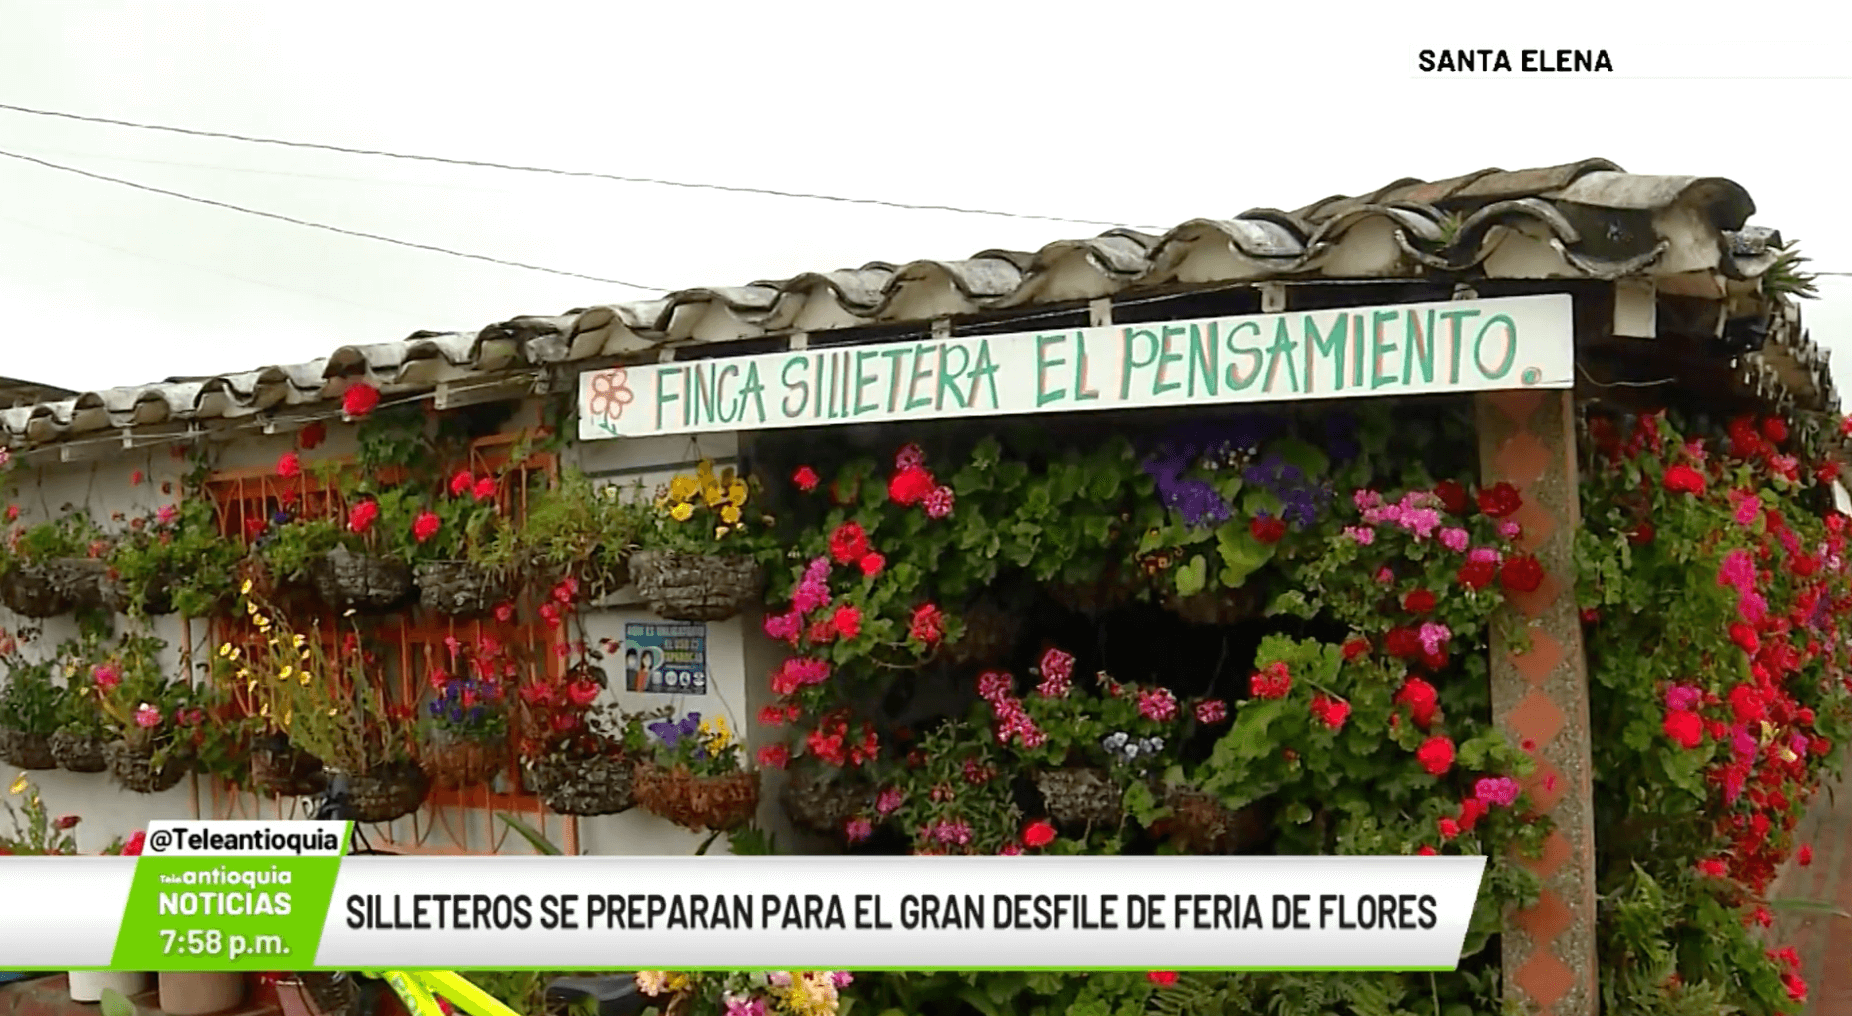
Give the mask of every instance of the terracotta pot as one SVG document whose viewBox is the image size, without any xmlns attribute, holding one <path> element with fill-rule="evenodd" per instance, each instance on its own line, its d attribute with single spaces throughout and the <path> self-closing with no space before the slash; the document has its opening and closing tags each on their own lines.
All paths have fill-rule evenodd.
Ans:
<svg viewBox="0 0 1852 1016">
<path fill-rule="evenodd" d="M 105 990 L 113 990 L 128 998 L 148 991 L 150 974 L 142 972 L 97 971 L 69 971 L 68 976 L 69 996 L 75 1002 L 93 1003 L 100 1001 Z"/>
<path fill-rule="evenodd" d="M 161 972 L 159 976 L 159 1009 L 168 1016 L 205 1016 L 230 1010 L 240 1005 L 244 1000 L 246 987 L 244 974 L 215 972 Z"/>
</svg>

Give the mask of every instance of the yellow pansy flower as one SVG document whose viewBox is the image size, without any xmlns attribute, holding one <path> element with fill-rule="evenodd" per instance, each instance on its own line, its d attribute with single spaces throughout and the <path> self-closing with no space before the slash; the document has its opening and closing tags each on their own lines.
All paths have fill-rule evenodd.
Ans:
<svg viewBox="0 0 1852 1016">
<path fill-rule="evenodd" d="M 279 672 L 278 677 L 279 680 L 288 680 L 294 673 L 294 668 L 289 665 L 284 665 Z"/>
<path fill-rule="evenodd" d="M 717 506 L 725 500 L 723 491 L 717 483 L 710 482 L 703 486 L 702 495 L 705 502 L 711 507 Z"/>
<path fill-rule="evenodd" d="M 669 489 L 669 500 L 685 501 L 698 492 L 700 485 L 694 478 L 684 475 L 677 475 L 671 482 Z"/>
<path fill-rule="evenodd" d="M 26 773 L 22 771 L 17 776 L 10 787 L 10 793 L 16 795 L 25 791 L 29 785 L 29 779 Z"/>
<path fill-rule="evenodd" d="M 721 509 L 720 515 L 723 521 L 729 524 L 739 523 L 742 514 L 740 510 L 736 505 L 729 504 Z"/>
<path fill-rule="evenodd" d="M 253 581 L 247 578 L 241 585 L 241 594 L 247 595 L 252 591 L 253 585 Z"/>
<path fill-rule="evenodd" d="M 749 493 L 747 485 L 743 481 L 735 479 L 728 487 L 728 500 L 735 505 L 742 505 L 746 503 Z"/>
<path fill-rule="evenodd" d="M 677 521 L 687 521 L 692 515 L 694 510 L 692 505 L 686 502 L 676 504 L 669 512 L 671 518 Z"/>
</svg>

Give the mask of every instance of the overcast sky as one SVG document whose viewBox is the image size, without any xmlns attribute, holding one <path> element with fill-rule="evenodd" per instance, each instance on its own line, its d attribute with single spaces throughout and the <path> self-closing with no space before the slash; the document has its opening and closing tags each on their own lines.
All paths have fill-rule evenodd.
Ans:
<svg viewBox="0 0 1852 1016">
<path fill-rule="evenodd" d="M 1372 190 L 1400 177 L 1436 178 L 1605 157 L 1636 173 L 1728 176 L 1748 188 L 1759 208 L 1753 220 L 1799 239 L 1820 269 L 1852 272 L 1852 203 L 1841 196 L 1842 117 L 1852 86 L 1825 43 L 1845 36 L 1848 17 L 1825 3 L 1783 5 L 1779 19 L 1739 4 L 1551 4 L 1548 15 L 1495 15 L 1490 4 L 1357 5 L 1140 2 L 1122 6 L 942 0 L 932 3 L 296 3 L 0 0 L 0 102 L 157 124 L 453 157 L 1158 226 Z M 473 262 L 254 218 L 0 158 L 0 373 L 84 390 L 317 358 L 344 344 L 396 340 L 417 329 L 468 330 L 511 317 L 649 297 L 648 291 Z M 740 283 L 881 261 L 964 257 L 991 247 L 1027 249 L 1102 229 L 1066 223 L 880 208 L 451 167 L 191 138 L 0 112 L 0 150 L 341 227 L 667 289 Z M 1414 74 L 1421 47 L 1607 47 L 1620 74 L 1599 79 L 1438 79 Z M 1807 314 L 1815 335 L 1852 363 L 1852 279 L 1827 279 Z"/>
</svg>

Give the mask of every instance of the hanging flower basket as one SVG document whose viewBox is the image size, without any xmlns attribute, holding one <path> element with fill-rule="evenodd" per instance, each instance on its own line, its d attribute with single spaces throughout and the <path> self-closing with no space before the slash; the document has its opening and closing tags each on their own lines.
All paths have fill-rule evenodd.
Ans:
<svg viewBox="0 0 1852 1016">
<path fill-rule="evenodd" d="M 53 579 L 52 570 L 45 565 L 20 563 L 8 569 L 0 578 L 0 602 L 13 612 L 27 618 L 41 619 L 61 615 L 72 609 L 72 602 Z"/>
<path fill-rule="evenodd" d="M 16 768 L 27 770 L 46 770 L 58 768 L 47 737 L 9 728 L 0 728 L 0 760 Z"/>
<path fill-rule="evenodd" d="M 323 771 L 331 782 L 342 775 L 346 777 L 347 797 L 356 821 L 369 824 L 390 822 L 415 812 L 423 805 L 431 790 L 431 779 L 416 762 L 404 761 L 377 766 L 362 773 L 346 773 L 326 766 Z"/>
<path fill-rule="evenodd" d="M 1058 823 L 1073 827 L 1116 827 L 1123 818 L 1123 791 L 1104 769 L 1085 767 L 1064 767 L 1039 771 L 1034 774 L 1034 781 L 1050 816 Z"/>
<path fill-rule="evenodd" d="M 1015 647 L 1021 632 L 1022 621 L 1020 615 L 1009 612 L 989 600 L 980 600 L 959 616 L 964 628 L 962 636 L 955 642 L 947 644 L 944 651 L 945 659 L 957 666 L 977 666 L 998 663 Z"/>
<path fill-rule="evenodd" d="M 109 767 L 106 741 L 100 738 L 59 732 L 51 735 L 49 739 L 49 747 L 58 767 L 68 772 L 88 774 L 105 772 Z"/>
<path fill-rule="evenodd" d="M 148 616 L 164 616 L 174 613 L 174 607 L 171 591 L 173 577 L 168 575 L 157 575 L 149 580 L 141 590 L 142 601 L 138 608 Z M 123 579 L 105 576 L 101 585 L 103 604 L 114 613 L 127 614 L 135 607 L 135 591 Z"/>
<path fill-rule="evenodd" d="M 403 563 L 384 558 L 353 553 L 344 548 L 335 548 L 315 566 L 313 578 L 317 591 L 327 605 L 338 611 L 354 610 L 364 614 L 390 613 L 411 604 L 417 592 L 411 569 Z"/>
<path fill-rule="evenodd" d="M 74 609 L 94 609 L 107 607 L 109 599 L 106 588 L 109 584 L 107 562 L 96 558 L 55 558 L 44 562 L 51 580 Z"/>
<path fill-rule="evenodd" d="M 755 771 L 742 771 L 716 776 L 698 776 L 681 767 L 669 771 L 647 761 L 636 766 L 634 784 L 637 804 L 654 814 L 691 830 L 727 831 L 748 822 L 756 812 L 760 795 L 760 775 Z"/>
<path fill-rule="evenodd" d="M 447 789 L 462 789 L 490 783 L 506 769 L 508 758 L 506 741 L 486 741 L 438 733 L 426 744 L 421 759 L 423 767 L 437 787 Z"/>
<path fill-rule="evenodd" d="M 662 619 L 681 621 L 721 621 L 735 616 L 745 603 L 758 597 L 764 588 L 764 572 L 754 559 L 741 555 L 696 554 L 670 551 L 637 551 L 630 556 L 629 569 L 639 594 Z"/>
<path fill-rule="evenodd" d="M 1258 586 L 1246 586 L 1241 588 L 1204 590 L 1187 597 L 1179 597 L 1173 589 L 1163 596 L 1164 607 L 1188 623 L 1207 626 L 1222 626 L 1235 624 L 1258 617 L 1263 607 L 1262 594 Z"/>
<path fill-rule="evenodd" d="M 1251 849 L 1266 842 L 1268 830 L 1259 810 L 1252 806 L 1236 810 L 1229 809 L 1214 796 L 1192 788 L 1166 786 L 1163 801 L 1172 813 L 1167 821 L 1170 834 L 1186 852 L 1198 854 L 1235 854 Z"/>
<path fill-rule="evenodd" d="M 416 581 L 422 606 L 449 616 L 471 616 L 484 614 L 511 597 L 509 576 L 505 571 L 481 567 L 467 560 L 447 560 L 421 563 L 416 567 Z"/>
<path fill-rule="evenodd" d="M 532 789 L 553 812 L 564 815 L 591 816 L 615 814 L 634 807 L 634 763 L 620 755 L 604 755 L 581 760 L 543 760 L 529 763 L 526 769 Z"/>
<path fill-rule="evenodd" d="M 105 748 L 110 774 L 120 786 L 132 792 L 144 794 L 160 793 L 172 788 L 178 784 L 187 771 L 187 760 L 172 753 L 157 766 L 151 753 L 137 750 L 123 741 L 113 741 Z"/>
<path fill-rule="evenodd" d="M 628 553 L 607 557 L 603 549 L 595 552 L 573 570 L 587 599 L 595 601 L 611 595 L 631 584 L 632 578 Z"/>
<path fill-rule="evenodd" d="M 252 745 L 250 759 L 250 773 L 251 789 L 260 794 L 275 797 L 298 797 L 319 794 L 326 789 L 326 779 L 321 762 L 311 754 L 291 745 L 287 737 L 282 735 L 272 735 L 256 739 Z"/>
<path fill-rule="evenodd" d="M 792 772 L 779 797 L 793 824 L 808 831 L 829 836 L 842 836 L 848 821 L 858 815 L 872 812 L 878 795 L 877 789 L 859 781 L 829 780 L 815 772 Z"/>
<path fill-rule="evenodd" d="M 1048 594 L 1058 603 L 1073 612 L 1096 618 L 1109 613 L 1129 603 L 1137 591 L 1135 577 L 1117 564 L 1110 564 L 1091 580 L 1072 582 L 1053 582 L 1046 587 Z"/>
</svg>

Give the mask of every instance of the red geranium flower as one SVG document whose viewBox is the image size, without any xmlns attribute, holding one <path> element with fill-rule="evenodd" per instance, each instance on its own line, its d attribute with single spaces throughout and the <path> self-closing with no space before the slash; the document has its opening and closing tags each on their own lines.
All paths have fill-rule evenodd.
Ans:
<svg viewBox="0 0 1852 1016">
<path fill-rule="evenodd" d="M 1177 983 L 1179 975 L 1176 971 L 1151 971 L 1146 975 L 1149 982 L 1161 988 L 1167 988 L 1173 986 Z"/>
<path fill-rule="evenodd" d="M 815 490 L 821 480 L 818 474 L 808 465 L 797 467 L 792 476 L 792 482 L 802 491 L 807 493 Z"/>
<path fill-rule="evenodd" d="M 348 527 L 353 533 L 366 533 L 378 516 L 380 510 L 377 502 L 370 500 L 364 500 L 354 506 L 349 513 Z"/>
<path fill-rule="evenodd" d="M 473 498 L 477 501 L 484 501 L 493 498 L 497 492 L 498 485 L 493 477 L 483 477 L 476 482 L 472 491 Z"/>
<path fill-rule="evenodd" d="M 943 614 L 935 604 L 928 603 L 922 605 L 915 610 L 910 621 L 909 636 L 928 645 L 936 645 L 943 636 Z"/>
<path fill-rule="evenodd" d="M 1797 850 L 1796 859 L 1798 865 L 1804 867 L 1811 865 L 1813 858 L 1813 851 L 1810 845 L 1803 845 Z"/>
<path fill-rule="evenodd" d="M 1457 516 L 1463 516 L 1468 512 L 1470 505 L 1465 487 L 1455 480 L 1444 480 L 1435 485 L 1434 492 L 1447 512 Z"/>
<path fill-rule="evenodd" d="M 1033 848 L 1045 847 L 1056 838 L 1056 831 L 1052 823 L 1045 819 L 1038 819 L 1027 824 L 1022 832 L 1022 841 L 1024 845 Z"/>
<path fill-rule="evenodd" d="M 1389 630 L 1384 637 L 1384 648 L 1392 656 L 1404 659 L 1412 659 L 1418 657 L 1423 651 L 1418 632 L 1412 628 L 1398 626 Z"/>
<path fill-rule="evenodd" d="M 850 521 L 842 524 L 831 535 L 829 545 L 831 556 L 837 563 L 845 565 L 858 560 L 870 553 L 871 549 L 866 532 L 858 522 Z"/>
<path fill-rule="evenodd" d="M 469 470 L 458 470 L 452 477 L 449 483 L 449 490 L 452 496 L 460 497 L 466 492 L 470 490 L 475 480 Z"/>
<path fill-rule="evenodd" d="M 1668 738 L 1686 749 L 1694 749 L 1701 743 L 1704 733 L 1702 720 L 1697 714 L 1682 710 L 1668 712 L 1663 723 L 1663 729 Z"/>
<path fill-rule="evenodd" d="M 1522 499 L 1518 489 L 1508 482 L 1501 481 L 1488 488 L 1484 488 L 1479 491 L 1477 497 L 1478 506 L 1483 513 L 1494 518 L 1503 518 L 1516 512 L 1522 505 Z"/>
<path fill-rule="evenodd" d="M 350 417 L 358 418 L 366 416 L 379 404 L 380 396 L 379 390 L 364 382 L 359 382 L 348 388 L 343 396 L 343 411 Z"/>
<path fill-rule="evenodd" d="M 1696 495 L 1704 493 L 1706 482 L 1704 475 L 1691 467 L 1683 464 L 1678 464 L 1667 469 L 1663 478 L 1663 485 L 1666 490 Z"/>
<path fill-rule="evenodd" d="M 1371 650 L 1369 639 L 1358 637 L 1347 640 L 1342 647 L 1342 654 L 1345 660 L 1350 661 L 1368 654 Z"/>
<path fill-rule="evenodd" d="M 830 619 L 830 625 L 836 634 L 845 639 L 851 639 L 859 635 L 862 617 L 859 608 L 846 604 L 836 608 Z"/>
<path fill-rule="evenodd" d="M 1277 542 L 1287 534 L 1287 526 L 1284 520 L 1268 516 L 1257 516 L 1250 520 L 1249 528 L 1252 536 L 1258 541 L 1264 544 L 1272 544 Z"/>
<path fill-rule="evenodd" d="M 879 574 L 885 568 L 885 557 L 877 552 L 868 552 L 861 557 L 858 564 L 864 575 L 868 577 L 873 577 Z"/>
<path fill-rule="evenodd" d="M 757 760 L 759 765 L 766 768 L 785 769 L 790 760 L 789 748 L 783 744 L 771 744 L 760 748 L 757 755 Z"/>
<path fill-rule="evenodd" d="M 1769 417 L 1763 421 L 1761 429 L 1763 437 L 1771 442 L 1779 443 L 1786 440 L 1789 435 L 1788 428 L 1785 421 L 1778 417 Z"/>
<path fill-rule="evenodd" d="M 1458 571 L 1456 578 L 1461 585 L 1472 590 L 1485 589 L 1498 575 L 1498 566 L 1491 561 L 1479 560 L 1465 562 Z"/>
<path fill-rule="evenodd" d="M 1455 757 L 1455 750 L 1453 742 L 1445 736 L 1436 736 L 1428 739 L 1416 750 L 1416 758 L 1422 768 L 1430 774 L 1437 777 L 1444 774 L 1452 767 Z"/>
<path fill-rule="evenodd" d="M 441 529 L 442 523 L 440 517 L 428 510 L 424 510 L 414 521 L 412 529 L 415 541 L 421 544 L 428 541 Z"/>
<path fill-rule="evenodd" d="M 299 457 L 296 452 L 291 451 L 283 454 L 278 458 L 275 469 L 278 476 L 286 480 L 301 475 L 302 469 Z"/>
<path fill-rule="evenodd" d="M 297 440 L 299 447 L 305 450 L 311 450 L 317 447 L 325 440 L 327 431 L 326 425 L 320 420 L 309 422 L 299 433 Z"/>
<path fill-rule="evenodd" d="M 1733 642 L 1746 653 L 1753 655 L 1759 651 L 1760 647 L 1759 637 L 1754 629 L 1748 625 L 1740 623 L 1734 623 L 1729 626 L 1729 634 Z"/>
<path fill-rule="evenodd" d="M 1544 571 L 1536 556 L 1525 554 L 1507 559 L 1500 570 L 1500 581 L 1504 588 L 1511 592 L 1524 593 L 1535 592 L 1541 585 L 1544 578 Z"/>
<path fill-rule="evenodd" d="M 1436 597 L 1432 592 L 1425 589 L 1415 589 L 1404 596 L 1402 605 L 1405 610 L 1416 614 L 1426 613 L 1433 610 L 1436 605 Z"/>
<path fill-rule="evenodd" d="M 912 465 L 903 468 L 896 472 L 890 481 L 888 489 L 890 499 L 903 506 L 911 506 L 917 504 L 935 489 L 937 484 L 931 473 L 922 466 Z"/>
<path fill-rule="evenodd" d="M 1409 706 L 1411 718 L 1421 729 L 1426 729 L 1437 710 L 1438 694 L 1433 685 L 1418 677 L 1410 677 L 1398 691 L 1394 698 L 1395 703 Z"/>
<path fill-rule="evenodd" d="M 1457 821 L 1451 818 L 1443 817 L 1438 820 L 1437 824 L 1441 837 L 1445 840 L 1450 840 L 1456 837 L 1461 830 Z"/>
<path fill-rule="evenodd" d="M 142 830 L 136 830 L 124 844 L 121 851 L 122 856 L 138 856 L 142 854 L 145 846 L 146 833 Z"/>
</svg>

